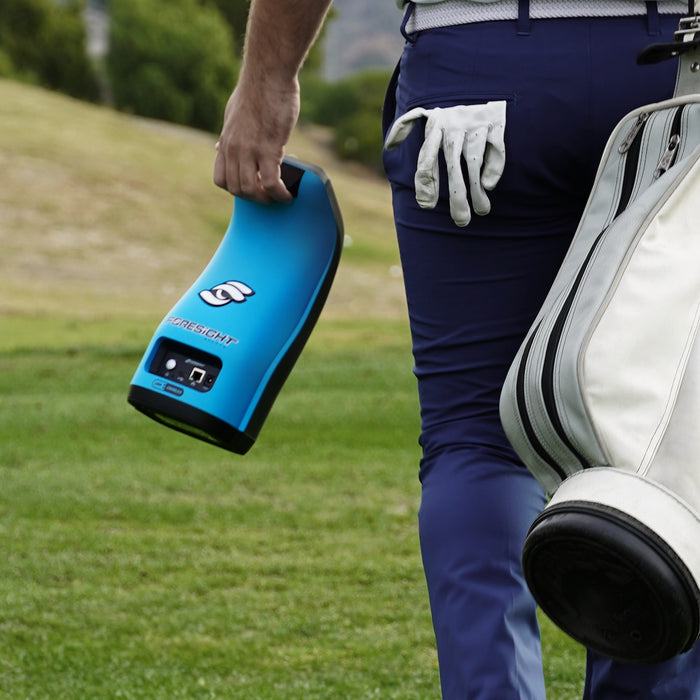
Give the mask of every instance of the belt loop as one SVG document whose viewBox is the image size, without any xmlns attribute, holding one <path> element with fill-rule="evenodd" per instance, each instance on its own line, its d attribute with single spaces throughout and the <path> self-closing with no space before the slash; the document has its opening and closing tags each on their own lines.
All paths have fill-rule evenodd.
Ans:
<svg viewBox="0 0 700 700">
<path fill-rule="evenodd" d="M 400 28 L 401 33 L 407 42 L 411 43 L 415 43 L 415 35 L 409 34 L 406 28 L 409 21 L 414 12 L 415 4 L 414 2 L 408 2 L 406 11 L 403 18 Z"/>
<path fill-rule="evenodd" d="M 517 32 L 517 36 L 529 36 L 531 31 L 529 10 L 530 6 L 530 0 L 518 0 L 518 9 Z"/>
<path fill-rule="evenodd" d="M 646 4 L 647 10 L 647 14 L 648 34 L 651 36 L 658 36 L 661 32 L 658 5 L 655 0 L 647 0 Z"/>
</svg>

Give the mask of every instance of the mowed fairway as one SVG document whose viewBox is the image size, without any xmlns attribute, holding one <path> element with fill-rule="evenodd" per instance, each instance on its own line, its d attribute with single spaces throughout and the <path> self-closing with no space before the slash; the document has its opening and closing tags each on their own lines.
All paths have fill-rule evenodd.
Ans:
<svg viewBox="0 0 700 700">
<path fill-rule="evenodd" d="M 0 699 L 158 698 L 341 699 L 385 698 L 435 700 L 439 697 L 437 663 L 417 540 L 418 409 L 388 189 L 380 177 L 337 162 L 326 149 L 327 133 L 309 127 L 298 130 L 289 152 L 322 165 L 332 178 L 350 238 L 326 310 L 251 451 L 242 458 L 176 433 L 145 418 L 126 403 L 129 381 L 156 325 L 210 259 L 227 225 L 232 199 L 211 184 L 214 136 L 125 116 L 7 81 L 0 81 L 0 512 Z M 559 700 L 581 697 L 583 651 L 543 619 L 548 698 Z"/>
</svg>

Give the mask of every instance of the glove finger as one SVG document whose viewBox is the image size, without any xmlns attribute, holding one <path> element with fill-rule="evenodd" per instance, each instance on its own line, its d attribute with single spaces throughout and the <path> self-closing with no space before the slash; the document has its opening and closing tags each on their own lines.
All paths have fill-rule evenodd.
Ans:
<svg viewBox="0 0 700 700">
<path fill-rule="evenodd" d="M 484 165 L 482 169 L 481 181 L 483 186 L 486 190 L 493 190 L 503 174 L 505 163 L 504 124 L 493 124 L 489 130 L 484 159 Z"/>
<path fill-rule="evenodd" d="M 413 129 L 417 120 L 426 116 L 426 110 L 419 107 L 411 110 L 395 120 L 388 133 L 385 140 L 384 147 L 387 151 L 393 150 L 405 140 Z"/>
<path fill-rule="evenodd" d="M 449 200 L 451 217 L 458 226 L 463 227 L 467 226 L 471 220 L 471 213 L 467 196 L 467 188 L 464 180 L 461 161 L 464 148 L 461 141 L 457 143 L 451 139 L 447 139 L 443 146 L 448 176 Z"/>
<path fill-rule="evenodd" d="M 429 119 L 426 125 L 424 142 L 419 152 L 414 180 L 417 202 L 422 209 L 433 209 L 437 204 L 439 192 L 439 172 L 438 155 L 442 139 L 442 131 Z"/>
<path fill-rule="evenodd" d="M 482 184 L 482 168 L 484 160 L 488 127 L 480 127 L 469 132 L 466 142 L 464 154 L 467 165 L 470 191 L 474 213 L 484 216 L 490 212 L 490 202 Z"/>
</svg>

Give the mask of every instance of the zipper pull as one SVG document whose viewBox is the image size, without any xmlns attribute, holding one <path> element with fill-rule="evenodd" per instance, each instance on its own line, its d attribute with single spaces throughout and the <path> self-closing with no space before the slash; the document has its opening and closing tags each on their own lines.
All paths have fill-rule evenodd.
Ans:
<svg viewBox="0 0 700 700">
<path fill-rule="evenodd" d="M 658 179 L 662 175 L 674 164 L 678 151 L 678 146 L 680 142 L 680 136 L 677 134 L 673 134 L 669 141 L 666 149 L 660 159 L 654 172 L 654 179 Z"/>
<path fill-rule="evenodd" d="M 629 150 L 638 134 L 649 117 L 649 113 L 640 113 L 635 122 L 630 129 L 625 138 L 618 148 L 618 154 L 624 154 Z"/>
</svg>

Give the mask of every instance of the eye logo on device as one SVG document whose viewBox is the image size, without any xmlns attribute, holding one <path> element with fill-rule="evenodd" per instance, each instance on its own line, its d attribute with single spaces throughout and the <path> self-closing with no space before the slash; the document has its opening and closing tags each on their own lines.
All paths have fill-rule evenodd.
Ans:
<svg viewBox="0 0 700 700">
<path fill-rule="evenodd" d="M 218 307 L 233 303 L 242 303 L 246 301 L 248 296 L 252 296 L 256 293 L 248 286 L 240 281 L 228 281 L 228 282 L 216 285 L 210 289 L 200 291 L 199 295 L 202 300 L 209 305 Z"/>
</svg>

